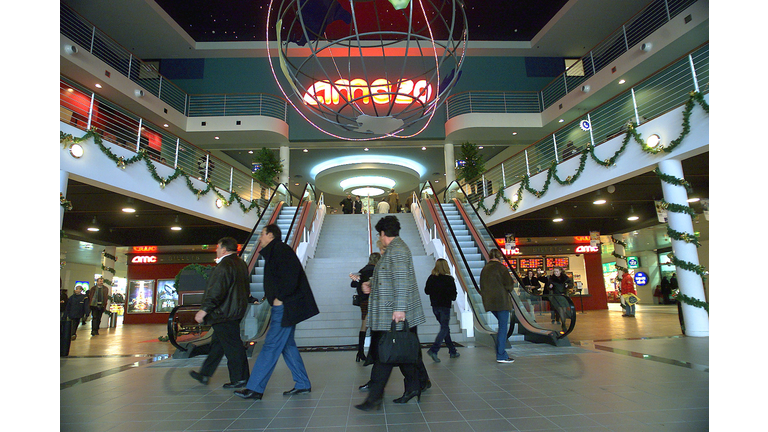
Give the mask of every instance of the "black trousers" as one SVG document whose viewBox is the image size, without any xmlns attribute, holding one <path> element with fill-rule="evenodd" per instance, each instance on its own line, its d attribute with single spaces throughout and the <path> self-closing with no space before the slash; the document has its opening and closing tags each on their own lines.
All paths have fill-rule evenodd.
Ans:
<svg viewBox="0 0 768 432">
<path fill-rule="evenodd" d="M 228 321 L 212 325 L 213 331 L 209 353 L 200 370 L 200 374 L 208 377 L 212 376 L 219 364 L 223 356 L 227 356 L 227 363 L 229 374 L 230 382 L 235 382 L 248 379 L 250 374 L 245 347 L 240 336 L 240 321 Z"/>
<path fill-rule="evenodd" d="M 386 332 L 382 331 L 371 331 L 371 348 L 369 351 L 369 357 L 372 356 L 374 361 L 371 372 L 371 379 L 369 385 L 369 391 L 368 400 L 375 401 L 383 397 L 384 389 L 390 377 L 393 368 L 397 365 L 404 377 L 405 387 L 405 393 L 418 390 L 424 386 L 429 380 L 426 369 L 423 363 L 421 350 L 419 350 L 419 356 L 416 364 L 387 364 L 379 362 L 377 350 L 378 343 L 381 338 Z M 410 328 L 411 332 L 417 334 L 417 326 Z"/>
<path fill-rule="evenodd" d="M 90 309 L 92 317 L 92 322 L 91 320 L 92 325 L 91 334 L 95 334 L 98 333 L 102 317 L 104 313 L 105 309 L 93 306 L 90 306 Z"/>
</svg>

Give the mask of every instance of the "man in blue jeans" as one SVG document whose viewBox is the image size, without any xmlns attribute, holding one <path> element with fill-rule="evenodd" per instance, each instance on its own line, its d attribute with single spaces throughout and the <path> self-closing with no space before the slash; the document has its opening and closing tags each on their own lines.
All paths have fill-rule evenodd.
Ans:
<svg viewBox="0 0 768 432">
<path fill-rule="evenodd" d="M 515 360 L 510 357 L 506 351 L 507 332 L 509 324 L 510 312 L 513 307 L 511 297 L 511 293 L 514 287 L 514 282 L 507 268 L 502 262 L 503 256 L 500 250 L 492 249 L 489 253 L 489 260 L 482 270 L 480 278 L 480 292 L 485 310 L 494 314 L 498 321 L 498 330 L 496 340 L 496 362 L 501 363 L 511 363 Z"/>
<path fill-rule="evenodd" d="M 272 307 L 270 323 L 265 338 L 264 345 L 256 360 L 245 388 L 235 391 L 235 395 L 245 399 L 261 399 L 281 353 L 296 383 L 293 388 L 282 393 L 287 396 L 307 393 L 311 392 L 311 383 L 294 339 L 296 324 L 318 314 L 319 312 L 305 272 L 293 249 L 282 241 L 280 228 L 275 224 L 270 224 L 262 230 L 259 242 L 261 247 L 259 254 L 265 259 L 264 274 L 264 287 L 266 299 Z"/>
</svg>

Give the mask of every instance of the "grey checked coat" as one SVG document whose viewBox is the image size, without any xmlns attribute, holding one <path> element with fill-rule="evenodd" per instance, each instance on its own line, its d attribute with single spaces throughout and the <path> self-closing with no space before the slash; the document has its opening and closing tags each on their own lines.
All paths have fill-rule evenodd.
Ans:
<svg viewBox="0 0 768 432">
<path fill-rule="evenodd" d="M 407 320 L 410 328 L 426 322 L 416 279 L 412 256 L 408 247 L 400 237 L 395 237 L 387 247 L 379 262 L 375 266 L 374 273 L 371 279 L 371 292 L 369 300 L 368 325 L 372 331 L 386 331 L 390 329 L 393 311 L 405 311 Z M 398 323 L 398 329 L 402 329 L 403 325 Z"/>
</svg>

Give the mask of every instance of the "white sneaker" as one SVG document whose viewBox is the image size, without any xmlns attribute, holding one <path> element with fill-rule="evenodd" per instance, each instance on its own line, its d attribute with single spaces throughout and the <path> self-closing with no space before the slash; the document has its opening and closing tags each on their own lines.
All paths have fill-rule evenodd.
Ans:
<svg viewBox="0 0 768 432">
<path fill-rule="evenodd" d="M 514 361 L 514 359 L 510 357 L 509 358 L 502 360 L 498 360 L 497 358 L 497 363 L 513 363 Z"/>
</svg>

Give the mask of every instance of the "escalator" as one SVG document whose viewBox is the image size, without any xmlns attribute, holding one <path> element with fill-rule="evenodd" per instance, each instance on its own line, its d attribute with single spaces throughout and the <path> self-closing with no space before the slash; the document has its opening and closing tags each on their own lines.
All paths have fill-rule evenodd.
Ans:
<svg viewBox="0 0 768 432">
<path fill-rule="evenodd" d="M 470 203 L 465 199 L 466 195 L 457 183 L 453 183 L 446 189 L 440 192 L 442 198 L 432 190 L 432 185 L 427 183 L 422 190 L 422 210 L 427 218 L 433 223 L 436 231 L 446 248 L 446 252 L 455 269 L 457 279 L 466 294 L 467 300 L 473 315 L 475 331 L 496 337 L 498 326 L 495 316 L 484 309 L 479 291 L 480 274 L 488 258 L 488 251 L 498 247 L 492 235 Z M 524 340 L 537 343 L 547 343 L 558 346 L 570 346 L 567 336 L 575 326 L 575 308 L 571 299 L 566 296 L 543 296 L 528 291 L 523 287 L 520 277 L 510 263 L 506 262 L 515 283 L 511 297 L 514 308 L 507 337 L 511 336 L 517 322 L 518 333 L 524 335 Z M 551 320 L 549 306 L 552 301 L 566 304 L 556 315 L 555 319 Z"/>
<path fill-rule="evenodd" d="M 310 220 L 316 209 L 314 190 L 311 185 L 307 184 L 301 197 L 296 197 L 283 185 L 278 185 L 240 252 L 240 256 L 247 264 L 251 279 L 249 305 L 241 324 L 241 337 L 250 355 L 256 342 L 265 335 L 270 318 L 271 306 L 264 300 L 263 273 L 263 261 L 258 254 L 260 233 L 265 226 L 275 223 L 279 226 L 284 237 L 284 241 L 296 250 L 304 232 L 306 221 Z M 194 316 L 200 308 L 203 291 L 186 292 L 180 280 L 178 289 L 181 299 L 187 297 L 194 300 L 187 302 L 183 301 L 170 313 L 168 323 L 168 340 L 177 349 L 172 358 L 186 358 L 207 353 L 213 332 L 210 326 L 200 325 L 194 321 Z M 182 292 L 193 295 L 181 295 Z"/>
</svg>

